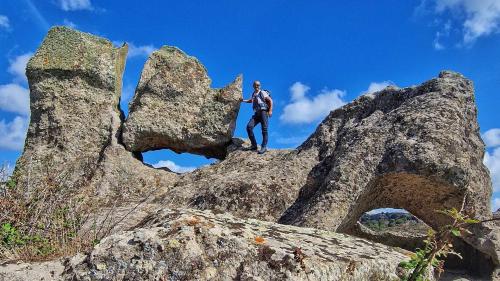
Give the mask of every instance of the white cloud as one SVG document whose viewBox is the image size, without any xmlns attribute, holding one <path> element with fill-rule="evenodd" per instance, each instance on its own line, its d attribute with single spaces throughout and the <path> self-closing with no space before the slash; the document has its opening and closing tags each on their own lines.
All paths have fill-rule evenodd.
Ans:
<svg viewBox="0 0 500 281">
<path fill-rule="evenodd" d="M 30 114 L 30 109 L 29 90 L 17 84 L 10 83 L 12 84 L 0 85 L 0 109 L 5 111 L 18 113 L 27 116 Z"/>
<path fill-rule="evenodd" d="M 65 11 L 85 10 L 93 10 L 93 7 L 90 0 L 59 0 L 58 3 L 60 8 Z"/>
<path fill-rule="evenodd" d="M 445 48 L 445 47 L 441 42 L 442 37 L 447 37 L 450 35 L 451 27 L 451 21 L 448 20 L 445 24 L 442 30 L 436 32 L 435 38 L 433 43 L 434 49 L 439 50 L 444 50 Z"/>
<path fill-rule="evenodd" d="M 500 209 L 500 198 L 493 198 L 492 201 L 492 211 L 495 212 Z"/>
<path fill-rule="evenodd" d="M 295 101 L 301 99 L 305 97 L 306 92 L 310 90 L 310 87 L 301 83 L 302 82 L 296 82 L 290 87 L 291 99 L 293 101 Z"/>
<path fill-rule="evenodd" d="M 183 173 L 190 172 L 196 169 L 196 167 L 190 167 L 180 166 L 173 162 L 174 161 L 166 160 L 162 160 L 155 164 L 153 164 L 153 167 L 158 168 L 166 167 L 172 171 L 175 172 L 179 173 Z"/>
<path fill-rule="evenodd" d="M 23 117 L 17 116 L 11 122 L 7 122 L 4 120 L 0 120 L 0 149 L 14 150 L 17 151 L 22 150 L 24 146 L 24 142 L 26 135 L 28 124 L 28 120 Z"/>
<path fill-rule="evenodd" d="M 0 27 L 2 28 L 9 29 L 10 27 L 10 23 L 8 17 L 4 15 L 0 15 Z"/>
<path fill-rule="evenodd" d="M 498 128 L 493 128 L 482 134 L 482 137 L 487 147 L 493 147 L 500 146 L 500 129 Z"/>
<path fill-rule="evenodd" d="M 368 88 L 364 93 L 368 93 L 368 94 L 377 92 L 382 90 L 389 86 L 395 86 L 395 84 L 391 81 L 385 81 L 381 82 L 371 82 Z"/>
<path fill-rule="evenodd" d="M 8 72 L 15 76 L 14 80 L 17 81 L 27 81 L 26 75 L 25 73 L 27 64 L 29 60 L 33 55 L 34 54 L 30 52 L 16 57 L 12 60 L 10 60 L 10 64 L 8 68 Z"/>
<path fill-rule="evenodd" d="M 132 43 L 129 43 L 129 50 L 128 55 L 130 58 L 138 56 L 145 56 L 145 57 L 149 56 L 152 52 L 156 50 L 156 49 L 153 45 L 149 45 L 137 46 Z"/>
<path fill-rule="evenodd" d="M 63 21 L 63 25 L 64 25 L 71 28 L 76 29 L 77 27 L 77 25 L 73 22 L 67 19 L 64 19 Z"/>
<path fill-rule="evenodd" d="M 337 89 L 332 90 L 324 89 L 319 94 L 312 98 L 307 97 L 306 95 L 310 88 L 300 82 L 296 82 L 290 87 L 291 103 L 285 106 L 284 110 L 280 118 L 280 120 L 286 123 L 299 124 L 311 123 L 323 118 L 331 111 L 342 106 L 347 103 L 341 99 L 345 94 L 345 92 Z"/>
<path fill-rule="evenodd" d="M 490 154 L 487 150 L 483 162 L 486 165 L 490 172 L 491 180 L 492 178 L 493 190 L 495 192 L 500 192 L 500 147 L 496 147 Z"/>
<path fill-rule="evenodd" d="M 461 22 L 461 27 L 463 35 L 463 42 L 465 45 L 469 45 L 475 42 L 478 38 L 487 36 L 500 31 L 500 0 L 433 0 L 435 3 L 435 12 L 439 14 L 449 11 L 452 17 Z"/>
<path fill-rule="evenodd" d="M 139 56 L 148 57 L 151 53 L 157 49 L 157 48 L 152 45 L 153 44 L 148 45 L 144 45 L 138 46 L 133 43 L 129 42 L 127 42 L 128 46 L 128 58 L 139 57 Z M 122 46 L 124 42 L 120 41 L 113 41 L 113 44 L 117 46 Z"/>
</svg>

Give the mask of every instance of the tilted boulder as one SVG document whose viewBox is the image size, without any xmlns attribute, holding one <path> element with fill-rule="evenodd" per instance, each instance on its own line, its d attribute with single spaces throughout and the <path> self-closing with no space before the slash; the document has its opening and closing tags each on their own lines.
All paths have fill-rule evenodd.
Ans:
<svg viewBox="0 0 500 281">
<path fill-rule="evenodd" d="M 145 65 L 134 97 L 130 104 L 129 115 L 124 125 L 123 136 L 124 143 L 129 151 L 140 152 L 167 148 L 179 153 L 186 152 L 222 159 L 226 154 L 226 148 L 230 143 L 233 133 L 242 95 L 242 79 L 240 75 L 234 82 L 222 89 L 210 89 L 211 81 L 204 66 L 196 58 L 188 56 L 176 47 L 165 46 L 152 53 Z"/>
<path fill-rule="evenodd" d="M 353 280 L 398 280 L 398 262 L 409 259 L 408 252 L 350 236 L 307 228 L 302 228 L 255 220 L 241 220 L 227 214 L 214 215 L 211 211 L 196 211 L 187 209 L 175 210 L 164 209 L 149 217 L 133 230 L 121 232 L 110 236 L 101 241 L 89 254 L 76 256 L 68 262 L 63 276 L 65 280 L 267 280 L 337 280 L 342 281 Z"/>
</svg>

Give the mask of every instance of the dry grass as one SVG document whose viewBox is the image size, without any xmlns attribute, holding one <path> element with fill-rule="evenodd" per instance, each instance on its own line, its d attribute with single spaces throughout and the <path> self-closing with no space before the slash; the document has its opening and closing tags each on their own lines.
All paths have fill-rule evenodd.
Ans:
<svg viewBox="0 0 500 281">
<path fill-rule="evenodd" d="M 90 184 L 90 179 L 79 180 L 77 184 L 71 179 L 73 170 L 67 169 L 63 172 L 55 174 L 48 167 L 45 174 L 41 178 L 37 178 L 36 185 L 20 184 L 16 182 L 15 177 L 9 175 L 9 168 L 4 164 L 0 169 L 0 263 L 10 262 L 15 260 L 32 261 L 41 261 L 63 256 L 70 256 L 89 249 L 109 232 L 109 228 L 96 224 L 95 212 L 99 204 L 96 200 L 92 200 Z M 94 168 L 91 164 L 84 167 L 77 167 L 84 175 L 92 174 Z M 82 225 L 91 225 L 89 229 L 82 230 Z M 114 208 L 109 208 L 107 212 L 112 213 Z"/>
</svg>

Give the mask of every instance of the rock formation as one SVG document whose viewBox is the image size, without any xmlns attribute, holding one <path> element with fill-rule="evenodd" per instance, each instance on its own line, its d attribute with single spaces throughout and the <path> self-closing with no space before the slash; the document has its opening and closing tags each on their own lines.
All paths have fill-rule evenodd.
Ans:
<svg viewBox="0 0 500 281">
<path fill-rule="evenodd" d="M 114 48 L 108 40 L 62 27 L 52 28 L 27 68 L 31 92 L 31 121 L 24 151 L 16 166 L 15 177 L 20 186 L 28 191 L 56 180 L 61 186 L 57 191 L 71 190 L 70 196 L 99 202 L 96 212 L 97 222 L 109 224 L 111 234 L 120 230 L 129 230 L 111 236 L 96 247 L 89 258 L 100 276 L 108 276 L 102 265 L 131 275 L 143 265 L 149 268 L 144 278 L 163 273 L 159 257 L 168 257 L 170 272 L 186 273 L 186 266 L 200 265 L 193 274 L 209 276 L 215 274 L 257 276 L 256 268 L 263 263 L 273 264 L 262 272 L 262 278 L 274 271 L 273 266 L 280 266 L 279 274 L 290 274 L 290 280 L 308 273 L 287 271 L 278 261 L 288 262 L 294 238 L 286 233 L 291 231 L 303 238 L 308 248 L 317 250 L 308 253 L 311 268 L 321 276 L 348 269 L 361 279 L 377 272 L 392 279 L 396 267 L 382 265 L 367 258 L 374 252 L 384 252 L 384 260 L 395 262 L 403 257 L 383 246 L 346 236 L 329 234 L 328 238 L 314 236 L 321 231 L 242 219 L 249 218 L 353 234 L 359 218 L 366 211 L 383 207 L 404 208 L 434 228 L 448 223 L 448 219 L 435 213 L 435 209 L 460 208 L 463 202 L 467 213 L 479 219 L 490 219 L 491 180 L 483 162 L 484 146 L 479 134 L 472 82 L 457 73 L 447 72 L 419 86 L 401 89 L 389 88 L 377 93 L 362 96 L 346 106 L 331 112 L 308 139 L 296 149 L 271 151 L 263 156 L 241 149 L 247 145 L 232 137 L 241 94 L 241 77 L 224 89 L 212 90 L 205 69 L 198 61 L 171 47 L 164 47 L 150 57 L 143 72 L 126 123 L 119 109 L 119 102 L 126 47 Z M 152 168 L 134 157 L 134 153 L 167 147 L 177 152 L 191 152 L 224 160 L 183 175 Z M 465 239 L 497 268 L 500 263 L 500 228 L 491 222 L 473 228 L 475 235 Z M 244 235 L 267 235 L 272 251 L 264 250 L 265 261 L 254 260 L 260 248 L 232 232 L 231 225 L 241 220 Z M 198 216 L 204 221 L 201 236 L 192 225 L 179 232 L 164 233 L 176 223 L 185 220 L 187 216 Z M 151 245 L 168 248 L 169 240 L 182 238 L 191 242 L 165 252 L 147 250 Z M 233 262 L 214 272 L 210 257 L 221 254 Z M 240 219 L 220 217 L 188 210 L 184 208 L 209 209 L 219 212 L 228 212 Z M 113 247 L 115 258 L 124 260 L 120 270 L 101 251 L 107 247 Z M 75 260 L 71 267 L 72 276 L 85 277 L 86 265 Z M 360 246 L 367 247 L 365 256 L 342 252 L 343 247 L 353 242 L 357 254 Z M 224 233 L 235 243 L 233 248 L 215 246 Z M 343 254 L 336 257 L 318 250 L 315 242 Z M 158 209 L 159 213 L 137 227 L 137 223 Z M 180 264 L 175 258 L 189 256 L 190 264 Z M 134 260 L 123 250 L 135 252 L 139 258 Z M 261 225 L 262 229 L 252 229 L 251 224 Z M 177 211 L 161 210 L 175 207 Z"/>
<path fill-rule="evenodd" d="M 121 82 L 128 47 L 115 48 L 110 41 L 87 34 L 60 27 L 52 28 L 40 47 L 28 63 L 26 71 L 30 88 L 31 118 L 23 154 L 16 164 L 16 176 L 19 184 L 29 186 L 42 185 L 39 181 L 47 177 L 64 180 L 64 185 L 68 188 L 82 186 L 91 179 L 102 156 L 104 149 L 114 137 L 113 123 L 121 121 L 112 119 L 115 115 L 119 116 L 118 104 L 121 94 Z"/>
<path fill-rule="evenodd" d="M 211 82 L 204 67 L 196 58 L 188 56 L 176 47 L 165 46 L 151 54 L 144 68 L 134 97 L 130 105 L 130 109 L 128 118 L 124 125 L 123 138 L 124 143 L 128 150 L 140 152 L 167 148 L 179 153 L 188 152 L 221 159 L 225 157 L 227 145 L 231 142 L 242 95 L 242 79 L 240 75 L 234 82 L 222 89 L 210 89 Z"/>
<path fill-rule="evenodd" d="M 177 210 L 164 209 L 149 217 L 134 230 L 117 233 L 106 238 L 86 256 L 80 255 L 69 261 L 63 277 L 67 280 L 161 280 L 240 280 L 357 280 L 399 280 L 397 266 L 400 261 L 408 259 L 409 252 L 345 235 L 308 228 L 301 228 L 254 220 L 242 220 L 226 214 L 215 215 L 210 211 Z"/>
</svg>

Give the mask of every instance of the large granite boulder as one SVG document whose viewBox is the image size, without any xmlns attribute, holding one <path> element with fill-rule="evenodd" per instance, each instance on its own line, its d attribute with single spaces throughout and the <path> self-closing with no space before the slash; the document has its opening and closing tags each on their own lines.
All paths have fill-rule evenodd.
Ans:
<svg viewBox="0 0 500 281">
<path fill-rule="evenodd" d="M 186 152 L 222 159 L 226 154 L 226 148 L 231 142 L 242 95 L 242 76 L 237 77 L 235 81 L 221 89 L 214 89 L 210 87 L 211 81 L 204 66 L 195 58 L 187 55 L 179 49 L 174 47 L 165 46 L 151 54 L 145 65 L 134 97 L 130 104 L 129 115 L 124 125 L 123 136 L 124 143 L 129 151 L 140 152 L 167 148 L 179 153 Z"/>
<path fill-rule="evenodd" d="M 450 72 L 442 72 L 439 77 L 419 86 L 401 89 L 389 88 L 375 94 L 361 96 L 353 102 L 332 112 L 319 126 L 314 134 L 298 148 L 299 151 L 315 149 L 320 151 L 321 161 L 315 168 L 318 172 L 313 174 L 294 205 L 286 213 L 280 221 L 298 225 L 345 231 L 354 226 L 362 214 L 373 209 L 389 207 L 406 209 L 432 227 L 438 227 L 450 221 L 434 211 L 453 207 L 460 209 L 465 198 L 465 211 L 470 215 L 479 219 L 490 218 L 491 183 L 488 171 L 483 163 L 484 145 L 480 137 L 472 83 L 459 74 Z"/>
<path fill-rule="evenodd" d="M 97 216 L 101 206 L 121 204 L 136 204 L 149 197 L 154 198 L 156 192 L 160 194 L 178 179 L 175 173 L 153 169 L 135 158 L 121 143 L 121 129 L 124 117 L 119 107 L 122 85 L 122 78 L 127 51 L 127 44 L 119 48 L 114 47 L 109 40 L 65 27 L 53 27 L 48 33 L 42 44 L 27 65 L 27 73 L 30 90 L 31 118 L 23 154 L 17 162 L 14 174 L 17 189 L 24 193 L 23 198 L 33 214 L 32 220 L 42 221 L 58 208 L 70 208 L 78 212 L 78 216 L 88 216 L 79 211 L 84 204 L 87 211 L 94 209 Z M 116 222 L 123 219 L 124 213 L 114 218 Z"/>
<path fill-rule="evenodd" d="M 315 166 L 295 203 L 287 210 L 279 221 L 283 223 L 349 233 L 353 233 L 359 218 L 364 212 L 380 208 L 404 208 L 432 227 L 437 228 L 449 223 L 451 219 L 435 211 L 454 207 L 460 210 L 464 202 L 464 212 L 480 220 L 491 218 L 490 201 L 492 189 L 488 169 L 483 165 L 484 145 L 480 137 L 472 82 L 457 73 L 444 71 L 436 78 L 415 87 L 399 89 L 389 88 L 378 93 L 361 96 L 351 103 L 330 113 L 308 140 L 298 148 L 299 151 L 318 150 L 321 163 Z M 496 239 L 477 237 L 468 241 L 493 258 L 495 264 L 499 264 L 498 256 L 500 245 Z"/>
<path fill-rule="evenodd" d="M 187 209 L 175 210 L 164 209 L 149 217 L 133 230 L 118 233 L 105 238 L 87 255 L 76 256 L 68 262 L 64 274 L 65 280 L 333 280 L 357 280 L 398 280 L 398 263 L 409 258 L 409 252 L 349 236 L 308 228 L 302 228 L 255 220 L 242 220 L 227 214 L 216 215 L 208 211 L 196 211 Z"/>
<path fill-rule="evenodd" d="M 113 128 L 113 114 L 120 116 L 118 105 L 121 94 L 122 78 L 128 46 L 117 48 L 108 40 L 64 27 L 56 27 L 51 29 L 35 54 L 28 62 L 26 71 L 30 89 L 30 98 L 31 118 L 23 153 L 17 162 L 14 174 L 19 185 L 29 190 L 45 184 L 49 181 L 67 188 L 81 188 L 92 178 L 103 155 L 104 148 L 111 143 L 117 132 Z"/>
</svg>

